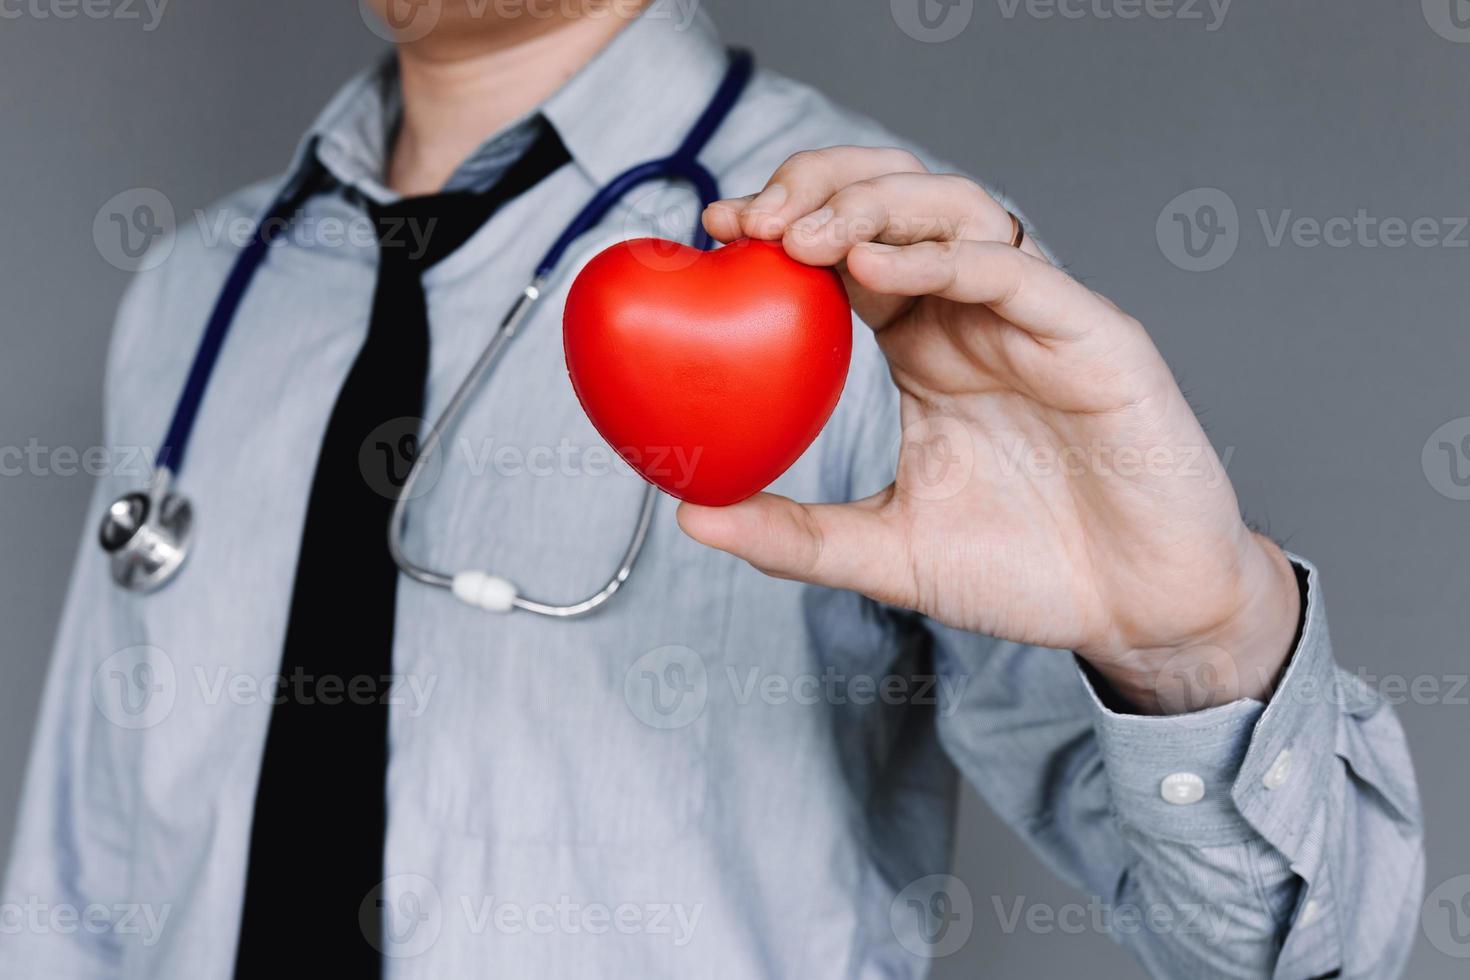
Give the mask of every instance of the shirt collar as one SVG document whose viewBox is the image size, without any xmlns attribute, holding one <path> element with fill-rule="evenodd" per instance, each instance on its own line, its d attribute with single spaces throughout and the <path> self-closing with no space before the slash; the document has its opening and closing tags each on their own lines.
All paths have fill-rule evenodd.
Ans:
<svg viewBox="0 0 1470 980">
<path fill-rule="evenodd" d="M 489 138 L 457 169 L 445 189 L 479 189 L 492 184 L 502 170 L 518 156 L 543 116 L 553 125 L 577 165 L 599 186 L 637 163 L 672 152 L 704 108 L 724 74 L 728 58 L 707 15 L 688 0 L 656 0 L 537 110 Z M 385 160 L 400 108 L 396 62 L 391 56 L 347 83 L 322 111 L 297 148 L 290 173 L 299 175 L 314 147 L 317 158 L 337 180 L 379 203 L 391 203 L 399 197 L 384 184 Z"/>
<path fill-rule="evenodd" d="M 397 73 L 395 60 L 390 56 L 352 79 L 336 94 L 318 116 L 297 147 L 291 171 L 298 176 L 312 154 L 342 184 L 356 188 L 380 203 L 388 203 L 397 197 L 384 185 L 388 142 L 398 111 Z"/>
<path fill-rule="evenodd" d="M 728 57 L 708 16 L 689 0 L 656 0 L 546 102 L 541 111 L 550 120 L 578 166 L 601 186 L 631 166 L 673 152 L 701 113 L 726 72 Z"/>
</svg>

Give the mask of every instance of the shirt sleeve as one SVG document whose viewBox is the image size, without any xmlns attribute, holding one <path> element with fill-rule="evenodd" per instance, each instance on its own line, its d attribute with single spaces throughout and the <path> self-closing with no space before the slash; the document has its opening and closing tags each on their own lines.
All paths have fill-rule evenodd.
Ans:
<svg viewBox="0 0 1470 980">
<path fill-rule="evenodd" d="M 0 978 L 91 980 L 121 975 L 129 943 L 158 940 L 145 925 L 168 913 L 131 893 L 132 833 L 139 753 L 135 742 L 148 738 L 150 723 L 167 704 L 169 675 L 149 673 L 157 667 L 130 599 L 112 583 L 106 560 L 97 545 L 96 523 L 108 502 L 123 493 L 146 485 L 149 474 L 141 458 L 118 451 L 111 455 L 117 462 L 97 481 L 86 515 L 34 731 L 11 852 L 0 897 Z M 120 314 L 109 363 L 108 388 L 112 388 L 121 336 L 126 324 L 141 325 L 153 302 L 143 285 L 147 274 L 136 279 Z M 110 411 L 104 425 L 106 445 L 121 449 Z"/>
<path fill-rule="evenodd" d="M 1106 707 L 1067 652 L 992 641 L 934 626 L 943 691 L 961 692 L 938 712 L 941 742 L 964 775 L 1004 820 L 1062 877 L 1087 891 L 1129 927 L 1108 930 L 1157 977 L 1317 978 L 1352 969 L 1352 975 L 1399 976 L 1412 946 L 1424 872 L 1421 817 L 1406 742 L 1390 707 L 1375 693 L 1334 665 L 1316 570 L 1296 559 L 1308 587 L 1307 620 L 1288 669 L 1268 704 L 1244 699 L 1191 715 L 1151 717 L 1120 714 Z"/>
<path fill-rule="evenodd" d="M 1395 977 L 1402 972 L 1415 936 L 1424 872 L 1422 817 L 1407 742 L 1393 711 L 1380 695 L 1334 662 L 1319 573 L 1308 562 L 1293 557 L 1304 599 L 1301 633 L 1270 703 L 1244 699 L 1195 713 L 1159 717 L 1127 714 L 1108 708 L 1070 652 L 1004 642 L 928 622 L 939 680 L 938 734 L 947 754 L 989 805 L 1059 876 L 1090 893 L 1108 914 L 1108 935 L 1131 950 L 1152 976 L 1242 978 Z M 873 367 L 849 380 L 867 387 L 843 433 L 849 499 L 865 496 L 892 482 L 898 444 L 897 396 L 885 373 Z"/>
</svg>

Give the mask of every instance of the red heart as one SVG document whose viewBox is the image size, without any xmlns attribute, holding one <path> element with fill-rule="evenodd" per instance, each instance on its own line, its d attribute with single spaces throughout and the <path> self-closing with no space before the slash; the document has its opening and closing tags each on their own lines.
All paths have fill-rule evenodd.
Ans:
<svg viewBox="0 0 1470 980">
<path fill-rule="evenodd" d="M 710 252 L 659 239 L 639 239 L 614 245 L 595 256 L 572 283 L 564 310 L 564 346 L 570 379 L 584 410 L 603 437 L 642 477 L 678 498 L 705 505 L 729 505 L 753 495 L 781 475 L 815 439 L 837 404 L 851 357 L 851 313 L 843 284 L 834 270 L 803 265 L 788 257 L 778 243 L 742 240 Z"/>
</svg>

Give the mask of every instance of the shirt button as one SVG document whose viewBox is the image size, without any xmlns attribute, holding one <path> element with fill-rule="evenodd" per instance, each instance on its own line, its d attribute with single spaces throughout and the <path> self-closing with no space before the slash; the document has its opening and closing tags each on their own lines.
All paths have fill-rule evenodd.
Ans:
<svg viewBox="0 0 1470 980">
<path fill-rule="evenodd" d="M 1160 794 L 1166 802 L 1176 805 L 1189 805 L 1197 802 L 1204 797 L 1205 787 L 1203 779 L 1197 774 L 1189 772 L 1176 772 L 1165 777 L 1160 784 Z"/>
<path fill-rule="evenodd" d="M 1280 788 L 1287 782 L 1291 772 L 1291 752 L 1285 749 L 1280 752 L 1271 766 L 1264 775 L 1262 782 L 1266 789 L 1273 790 Z"/>
<path fill-rule="evenodd" d="M 1309 899 L 1305 904 L 1299 917 L 1298 924 L 1304 926 L 1309 925 L 1316 920 L 1320 912 L 1320 904 L 1314 899 Z"/>
</svg>

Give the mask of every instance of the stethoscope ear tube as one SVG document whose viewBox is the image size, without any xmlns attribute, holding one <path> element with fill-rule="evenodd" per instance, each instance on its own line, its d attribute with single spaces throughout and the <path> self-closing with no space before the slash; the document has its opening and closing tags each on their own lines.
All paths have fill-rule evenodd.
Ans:
<svg viewBox="0 0 1470 980">
<path fill-rule="evenodd" d="M 542 295 L 544 280 L 538 279 L 528 284 L 502 319 L 497 330 L 424 438 L 391 511 L 388 529 L 388 547 L 393 559 L 402 572 L 420 583 L 449 590 L 457 599 L 485 611 L 505 613 L 517 609 L 555 618 L 573 618 L 591 613 L 606 603 L 628 579 L 645 542 L 657 498 L 657 489 L 651 485 L 644 487 L 638 520 L 615 572 L 600 589 L 585 598 L 569 603 L 548 602 L 524 596 L 512 581 L 484 570 L 468 569 L 453 573 L 440 572 L 416 563 L 405 552 L 403 538 L 408 503 L 429 461 L 458 421 L 472 396 L 492 371 L 511 338 Z"/>
<path fill-rule="evenodd" d="M 579 617 L 602 607 L 626 582 L 647 538 L 658 493 L 652 485 L 644 487 L 638 518 L 616 571 L 599 590 L 581 600 L 563 605 L 524 597 L 510 580 L 477 569 L 445 574 L 414 563 L 403 551 L 403 532 L 407 503 L 426 463 L 461 416 L 469 399 L 490 373 L 511 338 L 532 309 L 571 244 L 596 225 L 635 186 L 654 179 L 681 179 L 692 185 L 704 207 L 720 197 L 717 181 L 697 157 L 728 115 L 751 77 L 754 65 L 748 52 L 734 51 L 724 78 L 709 103 L 673 154 L 629 168 L 597 192 L 556 239 L 482 353 L 428 433 L 393 508 L 387 532 L 390 554 L 403 572 L 418 582 L 445 589 L 476 608 L 503 612 L 518 609 L 557 618 Z M 187 499 L 169 489 L 181 465 L 210 378 L 244 296 L 269 251 L 271 243 L 306 200 L 333 182 L 318 158 L 314 142 L 305 149 L 303 170 L 283 189 L 256 227 L 256 233 L 236 260 L 211 313 L 159 452 L 155 479 L 148 490 L 123 495 L 111 504 L 99 527 L 99 542 L 110 560 L 112 576 L 121 587 L 138 592 L 152 591 L 169 581 L 185 562 L 194 529 L 194 511 Z M 697 222 L 693 242 L 703 250 L 714 244 Z"/>
<path fill-rule="evenodd" d="M 483 570 L 469 569 L 453 573 L 437 571 L 413 562 L 404 552 L 403 531 L 408 504 L 421 473 L 474 394 L 493 369 L 508 342 L 542 296 L 546 286 L 568 249 L 583 233 L 597 226 L 614 206 L 633 188 L 650 180 L 676 178 L 690 183 L 704 208 L 719 198 L 718 182 L 697 157 L 741 95 L 754 69 L 749 52 L 736 51 L 716 94 L 673 154 L 629 168 L 600 189 L 567 225 L 538 264 L 533 278 L 502 319 L 499 327 L 424 439 L 393 509 L 388 528 L 389 550 L 401 570 L 416 581 L 451 591 L 460 600 L 479 609 L 502 613 L 517 609 L 560 619 L 584 616 L 602 607 L 626 582 L 646 540 L 659 493 L 651 484 L 644 488 L 637 522 L 615 572 L 598 591 L 571 603 L 552 603 L 525 597 L 511 580 Z M 696 219 L 694 245 L 706 251 L 714 245 L 711 238 Z"/>
<path fill-rule="evenodd" d="M 234 263 L 201 338 L 156 461 L 153 480 L 148 490 L 124 494 L 110 505 L 99 526 L 99 542 L 109 558 L 112 577 L 119 586 L 136 593 L 157 590 L 176 575 L 187 557 L 194 526 L 194 510 L 186 497 L 169 489 L 182 462 L 209 380 L 244 295 L 266 257 L 273 238 L 284 228 L 292 213 L 331 179 L 317 161 L 314 142 L 307 150 L 308 167 L 283 189 L 256 226 L 256 232 Z"/>
<path fill-rule="evenodd" d="M 650 180 L 671 177 L 683 179 L 693 186 L 705 207 L 719 198 L 717 182 L 707 168 L 698 162 L 698 157 L 714 133 L 729 114 L 750 80 L 753 72 L 753 59 L 748 51 L 736 49 L 731 52 L 731 59 L 725 75 L 709 103 L 672 154 L 634 166 L 615 177 L 596 193 L 560 234 L 537 265 L 533 280 L 548 280 L 572 243 L 601 222 L 608 212 L 633 188 Z M 697 218 L 693 245 L 703 250 L 711 249 L 713 242 Z"/>
<path fill-rule="evenodd" d="M 244 296 L 268 254 L 272 242 L 289 224 L 291 216 L 313 195 L 321 191 L 332 179 L 318 161 L 314 139 L 306 151 L 307 168 L 285 187 L 260 220 L 249 242 L 237 258 L 215 303 L 157 457 L 157 468 L 173 474 L 179 471 L 206 390 L 225 340 L 234 322 Z"/>
</svg>

